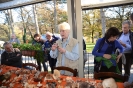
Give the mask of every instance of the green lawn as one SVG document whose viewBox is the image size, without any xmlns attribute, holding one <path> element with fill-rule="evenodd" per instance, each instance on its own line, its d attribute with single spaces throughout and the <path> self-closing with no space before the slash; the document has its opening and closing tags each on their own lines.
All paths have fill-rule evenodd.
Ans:
<svg viewBox="0 0 133 88">
<path fill-rule="evenodd" d="M 95 45 L 94 43 L 86 43 L 86 48 L 87 52 L 91 53 Z"/>
</svg>

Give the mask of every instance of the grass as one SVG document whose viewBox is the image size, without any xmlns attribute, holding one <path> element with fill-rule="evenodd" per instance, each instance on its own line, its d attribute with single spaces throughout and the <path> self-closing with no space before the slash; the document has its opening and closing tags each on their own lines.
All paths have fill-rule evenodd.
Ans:
<svg viewBox="0 0 133 88">
<path fill-rule="evenodd" d="M 86 43 L 86 48 L 87 52 L 92 53 L 92 51 L 95 45 L 95 43 Z"/>
</svg>

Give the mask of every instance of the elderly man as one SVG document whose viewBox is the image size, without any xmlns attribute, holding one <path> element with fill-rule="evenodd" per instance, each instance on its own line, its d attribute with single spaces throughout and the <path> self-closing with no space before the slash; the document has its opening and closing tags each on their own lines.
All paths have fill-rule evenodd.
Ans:
<svg viewBox="0 0 133 88">
<path fill-rule="evenodd" d="M 130 70 L 131 66 L 132 62 L 131 64 L 132 60 L 133 56 L 132 57 L 133 51 L 133 37 L 132 33 L 130 29 L 131 25 L 130 21 L 124 21 L 122 24 L 122 31 L 118 39 L 118 40 L 122 46 L 124 51 L 124 53 L 126 60 L 126 64 L 124 65 L 125 75 L 130 76 Z M 120 69 L 122 72 L 122 64 L 120 63 L 118 63 Z M 121 64 L 121 68 L 120 66 Z"/>
<path fill-rule="evenodd" d="M 56 58 L 52 58 L 49 53 L 50 53 L 50 49 L 52 46 L 59 38 L 54 36 L 51 32 L 47 32 L 46 35 L 47 40 L 44 44 L 44 50 L 46 51 L 47 55 L 47 59 L 48 59 L 51 70 L 51 73 L 53 73 L 54 68 L 56 64 L 57 60 Z"/>
<path fill-rule="evenodd" d="M 20 44 L 20 42 L 18 38 L 17 39 L 15 34 L 12 34 L 11 39 L 8 41 L 11 43 L 15 43 Z"/>
<path fill-rule="evenodd" d="M 11 43 L 7 42 L 5 42 L 3 46 L 4 46 L 5 50 L 2 54 L 1 57 L 1 64 L 11 66 L 17 67 L 21 68 L 22 66 L 22 60 L 21 56 L 22 58 L 21 52 L 17 49 L 16 48 L 14 49 Z"/>
<path fill-rule="evenodd" d="M 79 64 L 78 59 L 79 61 L 79 44 L 77 40 L 73 38 L 72 38 L 69 36 L 70 32 L 70 25 L 68 23 L 64 22 L 60 24 L 59 23 L 58 29 L 59 27 L 61 37 L 63 38 L 61 39 L 60 39 L 54 44 L 53 44 L 50 52 L 50 56 L 53 58 L 57 58 L 57 62 L 56 64 L 57 68 L 59 66 L 64 66 L 69 67 L 73 69 L 78 69 Z M 68 75 L 72 75 L 72 74 L 66 71 L 61 71 L 61 74 Z"/>
</svg>

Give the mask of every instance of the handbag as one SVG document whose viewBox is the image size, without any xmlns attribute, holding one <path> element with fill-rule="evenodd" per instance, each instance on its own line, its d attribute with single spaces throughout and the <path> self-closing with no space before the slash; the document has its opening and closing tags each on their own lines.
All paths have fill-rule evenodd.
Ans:
<svg viewBox="0 0 133 88">
<path fill-rule="evenodd" d="M 98 73 L 100 71 L 101 67 L 102 61 L 98 62 L 94 61 L 94 64 L 95 62 L 94 67 L 94 72 Z M 94 60 L 95 60 L 96 57 L 94 57 Z"/>
</svg>

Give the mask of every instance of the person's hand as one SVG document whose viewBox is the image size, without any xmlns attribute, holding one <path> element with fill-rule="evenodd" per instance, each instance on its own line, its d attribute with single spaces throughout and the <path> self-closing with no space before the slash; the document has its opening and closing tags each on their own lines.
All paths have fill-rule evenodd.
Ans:
<svg viewBox="0 0 133 88">
<path fill-rule="evenodd" d="M 64 53 L 67 51 L 63 48 L 62 47 L 58 47 L 58 51 L 63 54 Z"/>
<path fill-rule="evenodd" d="M 119 61 L 119 59 L 116 59 L 116 63 L 120 62 Z"/>
<path fill-rule="evenodd" d="M 17 56 L 21 55 L 19 54 L 15 55 Z"/>
<path fill-rule="evenodd" d="M 51 48 L 52 51 L 55 51 L 57 49 L 58 45 L 57 43 L 54 43 Z"/>
<path fill-rule="evenodd" d="M 17 48 L 15 48 L 13 49 L 17 52 L 19 52 L 21 51 Z"/>
<path fill-rule="evenodd" d="M 119 42 L 122 46 L 126 47 L 126 45 L 127 44 L 123 43 L 120 39 Z"/>
<path fill-rule="evenodd" d="M 111 57 L 112 56 L 108 54 L 104 54 L 103 57 L 107 59 L 110 59 Z"/>
<path fill-rule="evenodd" d="M 121 59 L 122 54 L 121 52 L 117 57 L 116 63 L 117 62 L 118 64 L 120 57 Z"/>
</svg>

